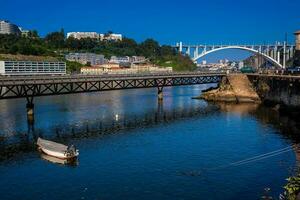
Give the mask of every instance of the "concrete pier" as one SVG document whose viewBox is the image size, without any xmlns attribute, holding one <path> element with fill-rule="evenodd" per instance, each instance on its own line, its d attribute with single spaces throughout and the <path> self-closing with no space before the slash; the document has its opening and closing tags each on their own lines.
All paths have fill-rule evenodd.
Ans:
<svg viewBox="0 0 300 200">
<path fill-rule="evenodd" d="M 27 116 L 28 132 L 29 133 L 34 132 L 34 104 L 31 102 L 33 101 L 29 102 L 26 104 Z"/>
<path fill-rule="evenodd" d="M 160 87 L 158 89 L 158 101 L 163 101 L 163 89 L 164 88 Z"/>
<path fill-rule="evenodd" d="M 31 116 L 30 117 L 34 115 L 34 104 L 32 103 L 27 103 L 26 106 L 27 112 L 27 116 Z"/>
</svg>

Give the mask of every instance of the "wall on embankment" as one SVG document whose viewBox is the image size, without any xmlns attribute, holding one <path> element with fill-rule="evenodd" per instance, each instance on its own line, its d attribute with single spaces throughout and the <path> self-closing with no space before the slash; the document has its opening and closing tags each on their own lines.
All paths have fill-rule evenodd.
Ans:
<svg viewBox="0 0 300 200">
<path fill-rule="evenodd" d="M 294 61 L 293 65 L 296 66 L 300 66 L 300 50 L 296 50 L 295 52 Z"/>
<path fill-rule="evenodd" d="M 296 107 L 300 108 L 300 75 L 299 77 L 295 76 L 287 76 L 257 75 L 253 74 L 253 75 L 249 74 L 248 77 L 253 86 L 263 102 L 274 104 L 278 104 L 289 107 Z"/>
</svg>

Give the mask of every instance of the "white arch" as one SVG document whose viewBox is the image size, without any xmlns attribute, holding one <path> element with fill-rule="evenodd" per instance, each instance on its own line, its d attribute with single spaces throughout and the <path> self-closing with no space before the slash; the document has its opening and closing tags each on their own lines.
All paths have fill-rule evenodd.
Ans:
<svg viewBox="0 0 300 200">
<path fill-rule="evenodd" d="M 283 66 L 277 61 L 271 57 L 258 51 L 257 50 L 246 47 L 240 46 L 225 46 L 227 47 L 222 47 L 210 50 L 203 53 L 194 58 L 193 57 L 193 61 L 196 61 L 201 58 L 207 55 L 208 54 L 221 50 L 230 49 L 237 49 L 249 51 L 255 53 L 257 53 L 261 55 L 265 58 L 270 61 L 276 65 L 281 68 L 283 68 Z"/>
</svg>

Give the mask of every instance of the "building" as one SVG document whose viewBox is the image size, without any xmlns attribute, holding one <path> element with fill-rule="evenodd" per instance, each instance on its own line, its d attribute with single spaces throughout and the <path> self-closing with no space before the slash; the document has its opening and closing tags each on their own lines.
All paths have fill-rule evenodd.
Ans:
<svg viewBox="0 0 300 200">
<path fill-rule="evenodd" d="M 111 56 L 110 61 L 108 62 L 113 63 L 126 64 L 124 65 L 128 64 L 126 65 L 130 64 L 130 65 L 134 63 L 146 62 L 147 61 L 145 57 L 143 56 L 133 56 L 131 57 L 127 56 L 119 57 L 115 56 Z"/>
<path fill-rule="evenodd" d="M 64 62 L 50 62 L 44 61 L 46 62 L 34 61 L 0 61 L 0 75 L 35 75 L 54 74 L 52 75 L 59 74 L 66 74 L 66 63 Z"/>
<path fill-rule="evenodd" d="M 296 49 L 294 57 L 294 66 L 300 66 L 300 30 L 298 31 L 297 31 L 294 33 L 295 37 L 295 41 Z"/>
<path fill-rule="evenodd" d="M 92 67 L 82 67 L 80 70 L 81 74 L 90 75 L 99 75 L 104 74 L 105 70 L 104 72 L 104 67 L 98 66 L 94 66 Z"/>
<path fill-rule="evenodd" d="M 159 67 L 152 64 L 146 63 L 140 63 L 134 64 L 130 67 L 122 67 L 122 65 L 115 63 L 105 63 L 107 64 L 99 65 L 100 66 L 82 67 L 81 70 L 81 74 L 90 75 L 112 74 L 127 74 L 146 73 L 159 73 L 172 72 L 172 67 Z"/>
<path fill-rule="evenodd" d="M 29 30 L 26 30 L 21 27 L 19 27 L 19 31 L 20 30 L 22 36 L 24 37 L 28 37 L 30 32 Z"/>
<path fill-rule="evenodd" d="M 111 56 L 110 61 L 108 62 L 113 63 L 129 63 L 131 61 L 129 56 L 119 57 L 115 56 Z"/>
<path fill-rule="evenodd" d="M 99 65 L 106 63 L 106 58 L 105 60 L 104 55 L 91 53 L 70 53 L 65 56 L 66 60 L 70 61 L 74 61 L 78 62 L 82 64 Z"/>
<path fill-rule="evenodd" d="M 242 61 L 240 61 L 238 65 L 239 70 L 240 69 L 244 67 L 244 62 Z"/>
<path fill-rule="evenodd" d="M 96 39 L 102 41 L 121 41 L 122 39 L 122 34 L 113 34 L 115 33 L 107 34 L 103 34 L 95 32 L 70 32 L 68 33 L 67 34 L 67 38 L 72 37 L 76 39 L 82 39 L 87 38 Z"/>
<path fill-rule="evenodd" d="M 112 33 L 110 34 L 99 34 L 102 36 L 100 37 L 102 42 L 102 40 L 111 41 L 122 41 L 122 34 L 116 34 Z"/>
<path fill-rule="evenodd" d="M 67 34 L 67 38 L 72 37 L 76 39 L 80 39 L 78 40 L 86 38 L 97 39 L 99 40 L 100 39 L 100 35 L 98 33 L 94 32 L 70 32 L 68 33 Z"/>
<path fill-rule="evenodd" d="M 21 33 L 21 31 L 17 25 L 13 24 L 8 21 L 2 20 L 0 20 L 0 34 L 13 34 L 20 35 Z"/>
<path fill-rule="evenodd" d="M 143 56 L 133 56 L 130 58 L 130 62 L 134 63 L 135 62 L 145 62 L 146 60 L 147 59 Z"/>
<path fill-rule="evenodd" d="M 298 32 L 297 30 L 294 34 L 295 36 L 295 40 L 296 50 L 300 51 L 300 30 Z"/>
</svg>

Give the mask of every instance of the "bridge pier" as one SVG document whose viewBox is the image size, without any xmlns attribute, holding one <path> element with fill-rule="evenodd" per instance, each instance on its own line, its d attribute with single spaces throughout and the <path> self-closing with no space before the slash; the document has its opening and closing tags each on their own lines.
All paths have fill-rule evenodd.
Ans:
<svg viewBox="0 0 300 200">
<path fill-rule="evenodd" d="M 27 99 L 26 109 L 28 124 L 33 124 L 34 122 L 34 110 L 33 97 L 29 97 L 25 98 Z"/>
<path fill-rule="evenodd" d="M 158 101 L 161 102 L 163 101 L 163 87 L 158 87 Z"/>
<path fill-rule="evenodd" d="M 28 134 L 32 132 L 34 132 L 34 104 L 31 102 L 27 102 L 26 106 L 27 112 L 27 120 L 28 130 Z"/>
<path fill-rule="evenodd" d="M 27 116 L 33 116 L 34 114 L 34 104 L 32 103 L 27 103 L 26 106 L 27 112 Z"/>
</svg>

